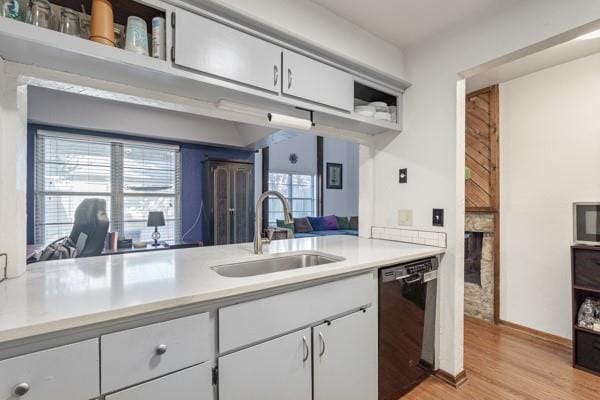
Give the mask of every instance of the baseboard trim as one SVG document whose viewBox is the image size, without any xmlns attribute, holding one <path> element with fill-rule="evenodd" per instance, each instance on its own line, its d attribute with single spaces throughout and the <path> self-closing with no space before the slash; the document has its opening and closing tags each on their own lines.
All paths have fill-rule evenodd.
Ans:
<svg viewBox="0 0 600 400">
<path fill-rule="evenodd" d="M 467 377 L 466 370 L 461 371 L 458 375 L 453 375 L 445 371 L 438 369 L 434 374 L 435 377 L 455 388 L 458 388 L 468 381 Z"/>
<path fill-rule="evenodd" d="M 503 320 L 499 320 L 498 325 L 526 334 L 531 336 L 563 346 L 568 348 L 572 348 L 572 341 L 568 339 L 555 335 L 544 332 L 517 324 Z"/>
</svg>

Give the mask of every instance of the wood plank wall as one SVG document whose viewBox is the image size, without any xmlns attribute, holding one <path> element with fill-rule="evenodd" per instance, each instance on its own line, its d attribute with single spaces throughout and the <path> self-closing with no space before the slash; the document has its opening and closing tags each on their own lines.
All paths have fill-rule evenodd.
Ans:
<svg viewBox="0 0 600 400">
<path fill-rule="evenodd" d="M 496 212 L 498 208 L 498 184 L 499 180 L 498 171 L 498 118 L 499 106 L 498 85 L 490 87 L 468 94 L 466 101 L 466 166 L 470 171 L 470 178 L 466 180 L 465 194 L 466 198 L 466 211 L 480 211 Z"/>
</svg>

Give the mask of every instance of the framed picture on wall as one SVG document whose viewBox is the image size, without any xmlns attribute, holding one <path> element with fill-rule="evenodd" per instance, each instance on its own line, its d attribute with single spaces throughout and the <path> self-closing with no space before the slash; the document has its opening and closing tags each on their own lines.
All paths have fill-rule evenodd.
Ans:
<svg viewBox="0 0 600 400">
<path fill-rule="evenodd" d="M 336 163 L 326 163 L 326 185 L 327 189 L 343 189 L 343 165 Z"/>
</svg>

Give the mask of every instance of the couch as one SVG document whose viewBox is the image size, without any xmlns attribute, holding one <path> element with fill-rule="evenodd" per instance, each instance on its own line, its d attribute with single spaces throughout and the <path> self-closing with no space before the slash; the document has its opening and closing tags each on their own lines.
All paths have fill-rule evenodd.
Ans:
<svg viewBox="0 0 600 400">
<path fill-rule="evenodd" d="M 287 225 L 281 220 L 277 220 L 277 224 L 278 228 L 285 228 L 292 232 L 288 237 L 298 238 L 319 237 L 339 235 L 358 236 L 358 217 L 354 216 L 349 218 L 332 215 L 324 217 L 314 217 L 294 218 L 294 223 Z M 333 223 L 334 219 L 337 223 Z"/>
</svg>

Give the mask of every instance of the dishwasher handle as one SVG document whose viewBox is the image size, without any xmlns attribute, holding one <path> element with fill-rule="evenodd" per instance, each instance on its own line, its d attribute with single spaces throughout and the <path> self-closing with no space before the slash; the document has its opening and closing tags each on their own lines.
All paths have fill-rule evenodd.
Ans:
<svg viewBox="0 0 600 400">
<path fill-rule="evenodd" d="M 416 283 L 421 282 L 423 278 L 423 274 L 421 273 L 415 273 L 413 274 L 409 274 L 401 276 L 394 278 L 398 281 L 402 280 L 405 283 L 410 285 Z"/>
</svg>

